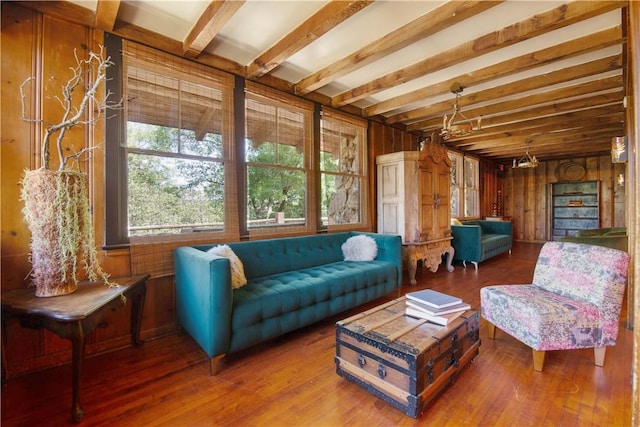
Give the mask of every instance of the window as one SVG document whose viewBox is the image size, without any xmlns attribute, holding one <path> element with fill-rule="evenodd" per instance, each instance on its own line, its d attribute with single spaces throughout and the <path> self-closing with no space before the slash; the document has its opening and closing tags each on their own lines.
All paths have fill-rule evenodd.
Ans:
<svg viewBox="0 0 640 427">
<path fill-rule="evenodd" d="M 463 156 L 459 154 L 449 151 L 449 156 L 451 160 L 451 197 L 450 201 L 451 205 L 451 216 L 455 218 L 463 218 L 462 211 L 462 201 L 461 194 L 463 194 L 462 183 L 462 166 Z"/>
<path fill-rule="evenodd" d="M 465 156 L 464 161 L 464 169 L 463 173 L 464 185 L 464 217 L 479 217 L 480 214 L 479 209 L 479 161 Z"/>
<path fill-rule="evenodd" d="M 320 161 L 321 181 L 321 226 L 326 227 L 333 227 L 344 225 L 354 226 L 363 223 L 364 209 L 366 205 L 364 195 L 367 189 L 365 155 L 366 127 L 366 122 L 351 118 L 333 111 L 324 109 L 322 117 L 321 126 Z"/>
<path fill-rule="evenodd" d="M 105 157 L 106 183 L 105 202 L 106 210 L 105 239 L 108 247 L 157 245 L 162 253 L 165 273 L 171 269 L 170 250 L 176 242 L 223 241 L 293 234 L 310 234 L 324 228 L 358 229 L 368 225 L 368 183 L 366 159 L 366 120 L 334 111 L 320 112 L 320 107 L 312 102 L 199 64 L 109 35 L 105 35 L 109 55 L 116 61 L 106 87 L 117 97 L 126 100 L 124 108 L 107 120 Z M 140 254 L 149 254 L 153 251 L 147 246 Z"/>
<path fill-rule="evenodd" d="M 198 231 L 222 232 L 233 219 L 228 217 L 226 208 L 230 202 L 225 195 L 225 179 L 229 173 L 228 166 L 230 131 L 229 120 L 230 108 L 229 99 L 231 81 L 222 76 L 212 79 L 210 71 L 177 58 L 124 42 L 124 98 L 128 101 L 125 110 L 125 140 L 123 146 L 126 165 L 127 201 L 127 228 L 129 237 L 162 234 L 181 234 Z"/>
<path fill-rule="evenodd" d="M 464 218 L 479 217 L 479 161 L 454 152 L 449 151 L 449 156 L 452 162 L 451 173 L 451 213 L 452 217 L 460 219 Z"/>
<path fill-rule="evenodd" d="M 245 131 L 246 189 L 246 217 L 248 234 L 286 233 L 313 230 L 308 195 L 313 193 L 310 154 L 313 150 L 313 104 L 248 82 L 245 104 Z"/>
</svg>

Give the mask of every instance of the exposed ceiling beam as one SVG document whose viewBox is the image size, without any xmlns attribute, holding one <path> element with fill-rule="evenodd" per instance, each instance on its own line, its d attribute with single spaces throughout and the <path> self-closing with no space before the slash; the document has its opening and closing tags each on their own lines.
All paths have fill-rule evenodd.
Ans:
<svg viewBox="0 0 640 427">
<path fill-rule="evenodd" d="M 427 13 L 422 16 L 341 59 L 310 75 L 299 81 L 295 86 L 296 94 L 306 94 L 328 84 L 338 78 L 367 65 L 391 53 L 432 35 L 501 3 L 503 1 L 490 1 L 478 0 L 476 1 L 451 1 Z"/>
<path fill-rule="evenodd" d="M 247 76 L 251 78 L 258 78 L 271 71 L 291 56 L 343 22 L 347 19 L 371 4 L 373 0 L 346 1 L 342 0 L 332 0 L 301 24 L 253 61 L 247 68 Z"/>
<path fill-rule="evenodd" d="M 492 124 L 498 123 L 502 124 L 506 124 L 510 123 L 515 128 L 524 122 L 542 117 L 551 116 L 556 116 L 562 114 L 577 114 L 582 110 L 590 110 L 593 117 L 621 112 L 624 108 L 622 105 L 622 93 L 621 91 L 614 94 L 598 96 L 598 101 L 602 101 L 602 97 L 611 98 L 609 102 L 603 102 L 596 104 L 590 104 L 590 98 L 554 103 L 549 105 L 537 106 L 522 111 L 512 112 L 503 116 L 499 116 L 488 120 Z"/>
<path fill-rule="evenodd" d="M 472 146 L 473 144 L 486 143 L 493 144 L 497 139 L 517 137 L 521 138 L 537 133 L 552 132 L 569 129 L 579 129 L 588 126 L 599 126 L 622 123 L 625 119 L 622 111 L 617 113 L 594 117 L 592 112 L 588 110 L 583 110 L 572 115 L 568 114 L 564 115 L 549 116 L 530 120 L 519 123 L 517 127 L 512 124 L 507 124 L 493 127 L 476 135 L 480 137 L 452 140 L 447 141 L 447 146 L 451 147 L 462 148 Z"/>
<path fill-rule="evenodd" d="M 220 30 L 233 16 L 242 6 L 245 0 L 218 0 L 216 1 L 211 1 L 189 33 L 183 41 L 183 55 L 193 58 L 197 57 L 211 42 L 216 36 Z"/>
<path fill-rule="evenodd" d="M 487 141 L 477 142 L 465 145 L 465 150 L 470 151 L 484 150 L 489 149 L 499 151 L 504 151 L 511 147 L 520 148 L 530 145 L 532 149 L 536 146 L 546 144 L 550 144 L 560 142 L 569 142 L 577 139 L 581 140 L 592 136 L 609 135 L 618 133 L 624 127 L 620 121 L 603 125 L 593 126 L 586 126 L 581 128 L 561 131 L 551 130 L 539 130 L 529 135 L 517 135 L 499 138 L 495 138 L 493 142 Z"/>
<path fill-rule="evenodd" d="M 270 31 L 268 13 L 260 19 L 267 26 L 259 32 L 229 31 L 232 39 L 226 40 L 229 23 L 240 19 L 239 8 L 255 7 L 255 2 L 198 0 L 206 10 L 187 23 L 180 23 L 186 38 L 174 40 L 167 24 L 174 17 L 188 17 L 174 2 L 175 8 L 157 7 L 157 3 L 99 0 L 93 2 L 59 1 L 21 1 L 13 2 L 55 18 L 101 30 L 239 76 L 287 93 L 294 93 L 322 105 L 330 105 L 348 113 L 382 122 L 415 135 L 437 133 L 442 126 L 442 116 L 453 112 L 453 97 L 449 93 L 454 82 L 466 88 L 459 100 L 462 111 L 469 118 L 482 117 L 483 131 L 445 142 L 449 148 L 501 160 L 523 153 L 522 143 L 532 135 L 545 134 L 545 139 L 536 142 L 535 153 L 539 159 L 565 156 L 606 155 L 610 148 L 610 137 L 597 134 L 613 125 L 616 132 L 625 115 L 623 100 L 627 83 L 625 56 L 619 63 L 593 60 L 618 53 L 612 46 L 625 51 L 626 1 L 567 1 L 562 7 L 546 6 L 533 2 L 521 6 L 477 0 L 441 2 L 437 7 L 420 6 L 421 13 L 409 13 L 390 30 L 380 31 L 366 42 L 358 43 L 358 32 L 343 41 L 351 47 L 343 57 L 327 66 L 310 58 L 304 66 L 310 72 L 300 78 L 300 69 L 288 59 L 311 45 L 331 49 L 326 43 L 327 34 L 341 23 L 340 32 L 353 22 L 358 29 L 362 23 L 386 18 L 367 6 L 371 0 L 325 1 L 321 12 L 299 19 L 285 16 L 287 11 L 301 10 L 294 6 L 276 10 L 280 24 L 294 30 L 270 44 L 270 48 L 253 55 L 255 61 L 239 63 L 234 60 L 235 55 L 219 56 L 213 46 L 253 46 L 241 44 L 246 32 L 249 40 L 257 34 Z M 437 55 L 416 63 L 389 64 L 390 54 L 426 42 L 433 35 L 453 27 L 467 28 L 482 20 L 484 26 L 496 15 L 500 21 L 513 6 L 519 13 L 522 7 L 537 11 L 506 22 L 520 21 L 512 25 L 496 24 L 487 27 L 483 36 L 464 44 L 465 37 L 451 37 Z M 181 100 L 190 112 L 189 125 L 202 133 L 221 126 L 215 114 L 208 130 L 209 114 L 196 96 Z M 368 83 L 384 100 L 361 109 L 355 102 L 368 96 Z M 416 89 L 402 83 L 423 75 L 432 82 Z M 379 61 L 386 71 L 375 74 L 380 79 L 361 78 L 359 72 L 370 76 Z M 494 50 L 500 60 L 488 62 L 481 56 Z M 170 107 L 171 99 L 160 99 L 156 110 Z M 574 141 L 570 144 L 558 137 L 560 129 Z M 556 40 L 552 30 L 567 27 Z M 166 114 L 156 120 L 159 125 L 170 118 Z M 222 13 L 222 7 L 234 7 L 235 11 Z M 144 116 L 158 113 L 150 110 L 138 112 Z M 380 92 L 393 87 L 393 96 Z M 373 35 L 378 30 L 373 23 L 370 29 Z M 352 4 L 362 13 L 347 8 Z"/>
<path fill-rule="evenodd" d="M 95 27 L 104 31 L 112 31 L 114 27 L 121 2 L 120 0 L 99 0 L 97 4 L 95 16 Z"/>
<path fill-rule="evenodd" d="M 603 78 L 534 94 L 521 98 L 498 102 L 490 105 L 470 109 L 466 110 L 470 117 L 474 117 L 483 116 L 483 128 L 494 125 L 501 124 L 500 120 L 505 120 L 504 115 L 512 111 L 531 109 L 538 105 L 543 105 L 551 103 L 566 102 L 568 98 L 573 98 L 588 95 L 587 100 L 581 102 L 592 102 L 589 97 L 595 94 L 601 92 L 613 90 L 620 90 L 622 83 L 622 75 Z M 442 117 L 438 116 L 415 123 L 410 126 L 411 131 L 420 130 L 426 131 L 438 129 L 442 124 Z M 570 103 L 572 109 L 577 109 L 583 107 L 577 107 L 575 103 Z"/>
<path fill-rule="evenodd" d="M 622 65 L 620 54 L 559 70 L 540 76 L 534 76 L 463 96 L 459 98 L 459 106 L 463 107 L 468 105 L 495 100 L 504 97 L 518 94 L 573 80 L 620 69 Z M 431 105 L 391 116 L 387 118 L 390 123 L 402 121 L 409 122 L 440 114 L 444 111 L 453 111 L 453 101 L 443 101 Z M 471 118 L 470 112 L 461 110 L 467 117 Z"/>
<path fill-rule="evenodd" d="M 530 154 L 536 156 L 540 160 L 547 160 L 552 156 L 562 155 L 564 157 L 570 157 L 573 155 L 585 156 L 596 153 L 601 154 L 610 150 L 611 146 L 611 139 L 615 136 L 620 134 L 622 127 L 618 129 L 608 129 L 597 133 L 579 133 L 567 134 L 562 136 L 552 137 L 545 135 L 538 136 L 530 140 L 531 144 L 524 140 L 518 141 L 518 143 L 502 145 L 498 142 L 495 146 L 488 149 L 480 149 L 476 150 L 470 149 L 466 151 L 483 157 L 489 157 L 497 159 L 508 159 L 516 157 L 519 158 L 524 155 L 527 147 L 530 147 Z"/>
<path fill-rule="evenodd" d="M 592 17 L 624 6 L 623 2 L 597 1 L 589 2 L 577 1 L 560 6 L 549 11 L 508 26 L 475 39 L 416 63 L 398 70 L 332 97 L 332 105 L 340 106 L 358 101 L 366 97 L 407 82 L 425 75 L 488 53 Z"/>
<path fill-rule="evenodd" d="M 539 66 L 608 47 L 622 42 L 622 27 L 618 26 L 543 49 L 514 58 L 474 71 L 457 76 L 436 84 L 414 91 L 410 92 L 370 106 L 363 109 L 365 116 L 371 116 L 381 114 L 430 97 L 448 92 L 454 83 L 458 83 L 465 88 L 498 78 L 529 70 Z"/>
</svg>

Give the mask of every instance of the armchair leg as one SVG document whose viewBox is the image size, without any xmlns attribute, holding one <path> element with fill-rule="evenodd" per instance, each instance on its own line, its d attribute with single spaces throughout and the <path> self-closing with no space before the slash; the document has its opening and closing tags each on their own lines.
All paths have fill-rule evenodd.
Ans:
<svg viewBox="0 0 640 427">
<path fill-rule="evenodd" d="M 533 359 L 534 369 L 536 371 L 541 372 L 543 368 L 545 355 L 545 351 L 542 351 L 532 350 L 533 355 Z"/>
<path fill-rule="evenodd" d="M 606 347 L 596 347 L 595 349 L 594 347 L 595 363 L 596 365 L 602 367 L 604 364 Z"/>
<path fill-rule="evenodd" d="M 476 271 L 478 271 L 478 262 L 472 261 L 473 266 L 474 264 L 475 270 Z"/>
<path fill-rule="evenodd" d="M 489 322 L 487 322 L 488 336 L 489 339 L 495 339 L 496 326 L 493 324 Z"/>
</svg>

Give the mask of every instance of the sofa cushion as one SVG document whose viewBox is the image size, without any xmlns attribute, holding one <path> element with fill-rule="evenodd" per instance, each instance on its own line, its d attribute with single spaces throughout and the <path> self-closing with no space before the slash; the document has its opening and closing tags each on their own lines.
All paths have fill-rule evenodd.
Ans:
<svg viewBox="0 0 640 427">
<path fill-rule="evenodd" d="M 375 259 L 377 255 L 377 246 L 374 239 L 365 235 L 359 235 L 348 238 L 347 240 L 341 247 L 345 261 L 371 261 Z"/>
<path fill-rule="evenodd" d="M 232 316 L 233 330 L 241 330 L 246 327 L 261 323 L 266 319 L 271 318 L 309 306 L 315 305 L 335 298 L 348 293 L 355 292 L 372 284 L 398 280 L 396 267 L 387 261 L 374 261 L 364 263 L 338 262 L 316 267 L 258 278 L 250 281 L 248 285 L 235 291 L 233 296 L 234 304 Z"/>
<path fill-rule="evenodd" d="M 534 349 L 540 351 L 563 349 L 570 346 L 575 348 L 592 347 L 594 342 L 603 345 L 611 343 L 602 339 L 601 320 L 596 306 L 544 290 L 535 286 L 509 285 L 500 285 L 481 288 L 481 307 L 483 317 Z M 579 319 L 578 324 L 574 319 Z"/>
<path fill-rule="evenodd" d="M 566 242 L 557 242 L 556 246 L 545 245 L 539 256 L 534 272 L 533 285 L 549 291 L 600 307 L 606 306 L 614 294 L 621 293 L 626 285 L 627 260 L 619 257 L 620 251 L 608 248 L 600 248 L 596 246 Z"/>
<path fill-rule="evenodd" d="M 334 234 L 292 237 L 233 243 L 228 244 L 243 262 L 246 276 L 249 281 L 256 278 L 323 265 L 334 262 L 343 261 L 343 256 L 341 245 L 352 235 L 348 233 L 336 233 Z"/>
<path fill-rule="evenodd" d="M 247 280 L 244 272 L 243 263 L 228 245 L 217 245 L 208 250 L 208 252 L 229 259 L 232 278 L 232 288 L 237 289 L 247 284 Z"/>
<path fill-rule="evenodd" d="M 510 242 L 510 236 L 497 234 L 482 234 L 481 238 L 481 242 L 483 246 L 484 246 L 489 250 L 499 247 L 503 245 L 508 245 Z"/>
</svg>

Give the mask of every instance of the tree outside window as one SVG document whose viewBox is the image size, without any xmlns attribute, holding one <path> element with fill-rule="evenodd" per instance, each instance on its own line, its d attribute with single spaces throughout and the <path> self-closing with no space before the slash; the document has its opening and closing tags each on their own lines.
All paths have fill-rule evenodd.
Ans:
<svg viewBox="0 0 640 427">
<path fill-rule="evenodd" d="M 334 113 L 323 113 L 321 128 L 320 160 L 321 178 L 321 220 L 323 226 L 351 225 L 363 223 L 363 207 L 364 203 L 362 191 L 365 178 L 364 153 L 366 127 L 362 124 L 347 120 Z"/>
<path fill-rule="evenodd" d="M 218 231 L 224 229 L 224 178 L 223 145 L 221 131 L 221 92 L 214 88 L 132 66 L 127 71 L 127 97 L 130 101 L 127 107 L 126 138 L 127 186 L 127 212 L 129 236 L 167 233 L 171 234 L 205 230 Z"/>
<path fill-rule="evenodd" d="M 311 139 L 309 132 L 312 111 L 299 108 L 281 101 L 249 92 L 245 101 L 246 129 L 245 139 L 246 149 L 245 159 L 246 163 L 247 191 L 246 207 L 247 229 L 256 231 L 276 227 L 307 227 L 307 214 L 308 174 L 306 159 Z"/>
</svg>

